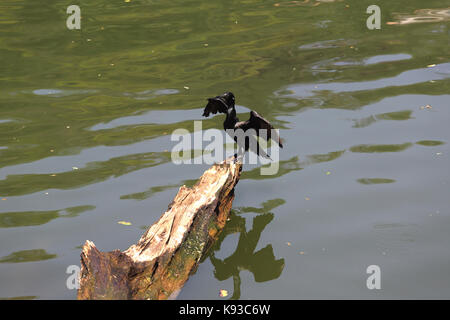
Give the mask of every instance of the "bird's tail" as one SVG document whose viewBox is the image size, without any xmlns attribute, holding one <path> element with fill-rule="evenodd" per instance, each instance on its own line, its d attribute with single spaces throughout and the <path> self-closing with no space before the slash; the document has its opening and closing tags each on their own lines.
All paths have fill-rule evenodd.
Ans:
<svg viewBox="0 0 450 320">
<path fill-rule="evenodd" d="M 260 148 L 258 143 L 258 153 L 257 153 L 258 155 L 270 160 L 272 160 L 272 158 L 263 150 L 265 149 Z"/>
<path fill-rule="evenodd" d="M 260 145 L 258 141 L 256 140 L 256 153 L 257 155 L 267 159 L 273 160 L 272 159 L 265 151 Z M 255 150 L 251 150 L 254 151 L 255 151 Z"/>
</svg>

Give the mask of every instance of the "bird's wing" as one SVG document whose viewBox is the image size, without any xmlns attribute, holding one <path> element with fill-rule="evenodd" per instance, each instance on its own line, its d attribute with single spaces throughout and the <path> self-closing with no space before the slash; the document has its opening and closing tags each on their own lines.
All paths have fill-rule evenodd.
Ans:
<svg viewBox="0 0 450 320">
<path fill-rule="evenodd" d="M 272 160 L 271 158 L 259 144 L 259 143 L 255 136 L 253 136 L 249 138 L 249 150 L 264 158 Z"/>
<path fill-rule="evenodd" d="M 208 117 L 211 113 L 215 114 L 218 112 L 223 113 L 227 113 L 228 106 L 226 104 L 219 96 L 212 98 L 208 98 L 208 103 L 205 108 L 203 114 L 203 116 Z"/>
<path fill-rule="evenodd" d="M 261 116 L 256 112 L 254 111 L 250 111 L 249 127 L 254 129 L 258 132 L 259 129 L 266 129 L 267 131 L 267 141 L 271 139 L 272 139 L 278 143 L 281 148 L 283 148 L 283 145 L 281 140 L 277 131 L 275 130 L 271 130 L 275 128 L 270 124 L 270 122 Z M 274 135 L 272 138 L 272 134 Z"/>
</svg>

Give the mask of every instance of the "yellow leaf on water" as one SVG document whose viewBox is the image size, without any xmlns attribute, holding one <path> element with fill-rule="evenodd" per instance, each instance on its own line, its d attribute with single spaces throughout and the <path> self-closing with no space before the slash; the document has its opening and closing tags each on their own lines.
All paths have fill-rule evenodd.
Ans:
<svg viewBox="0 0 450 320">
<path fill-rule="evenodd" d="M 4 201 L 8 199 L 6 198 L 2 198 L 3 199 L 0 199 Z"/>
<path fill-rule="evenodd" d="M 435 64 L 430 64 L 426 66 L 430 68 L 432 67 L 435 67 L 437 65 Z"/>
<path fill-rule="evenodd" d="M 331 173 L 332 172 L 328 171 L 327 170 L 326 175 L 330 175 Z"/>
<path fill-rule="evenodd" d="M 123 221 L 119 221 L 118 224 L 126 225 L 127 226 L 132 225 L 132 223 L 131 222 Z"/>
<path fill-rule="evenodd" d="M 219 295 L 220 297 L 224 297 L 228 296 L 228 291 L 226 290 L 220 290 L 219 293 L 220 291 Z"/>
</svg>

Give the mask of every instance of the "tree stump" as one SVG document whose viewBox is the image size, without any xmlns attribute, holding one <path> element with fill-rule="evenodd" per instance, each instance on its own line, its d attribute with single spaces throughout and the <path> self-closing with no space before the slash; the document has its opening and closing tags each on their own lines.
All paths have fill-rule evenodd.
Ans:
<svg viewBox="0 0 450 320">
<path fill-rule="evenodd" d="M 234 197 L 234 188 L 239 180 L 242 164 L 230 158 L 221 163 L 214 165 L 206 171 L 192 188 L 182 186 L 164 214 L 142 236 L 138 242 L 122 252 L 118 250 L 107 252 L 102 252 L 97 249 L 93 242 L 87 240 L 82 248 L 81 259 L 80 286 L 78 293 L 78 299 L 148 299 L 157 300 L 170 298 L 177 294 L 188 279 L 189 275 L 195 272 L 199 262 L 209 248 L 214 242 L 225 225 L 229 215 Z"/>
</svg>

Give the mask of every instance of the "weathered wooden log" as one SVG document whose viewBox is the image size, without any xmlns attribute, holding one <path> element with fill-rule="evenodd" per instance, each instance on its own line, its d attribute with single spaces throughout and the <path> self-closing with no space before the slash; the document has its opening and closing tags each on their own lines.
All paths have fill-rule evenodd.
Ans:
<svg viewBox="0 0 450 320">
<path fill-rule="evenodd" d="M 189 277 L 196 269 L 201 258 L 214 242 L 225 225 L 229 215 L 234 197 L 234 188 L 239 180 L 242 164 L 232 159 L 228 159 L 222 163 L 214 165 L 206 171 L 192 188 L 182 186 L 164 214 L 142 236 L 138 242 L 122 252 L 118 250 L 107 252 L 100 252 L 91 241 L 87 240 L 82 249 L 81 258 L 80 287 L 78 291 L 78 299 L 165 299 L 177 294 Z"/>
</svg>

